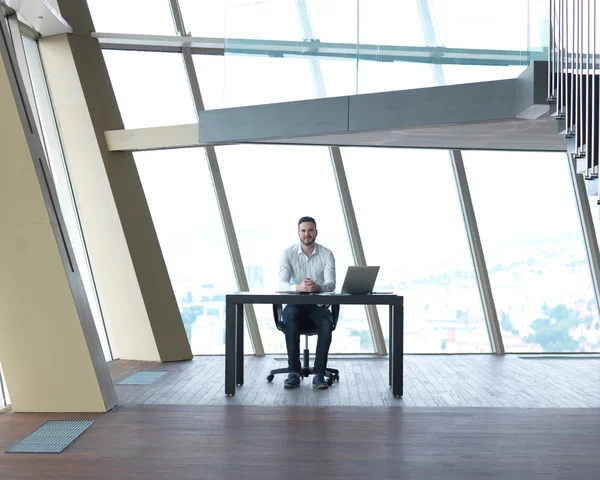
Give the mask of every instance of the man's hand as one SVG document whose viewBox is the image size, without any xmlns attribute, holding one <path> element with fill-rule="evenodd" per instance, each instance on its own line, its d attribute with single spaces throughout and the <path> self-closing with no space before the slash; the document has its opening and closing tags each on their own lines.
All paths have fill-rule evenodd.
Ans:
<svg viewBox="0 0 600 480">
<path fill-rule="evenodd" d="M 313 281 L 313 280 L 309 278 L 305 278 L 301 283 L 296 286 L 296 291 L 303 292 L 320 292 L 320 286 Z"/>
</svg>

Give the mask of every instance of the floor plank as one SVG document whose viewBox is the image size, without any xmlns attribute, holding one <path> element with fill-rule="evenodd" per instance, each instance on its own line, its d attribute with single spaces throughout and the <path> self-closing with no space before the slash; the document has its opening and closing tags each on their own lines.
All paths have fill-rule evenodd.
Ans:
<svg viewBox="0 0 600 480">
<path fill-rule="evenodd" d="M 283 384 L 286 374 L 278 374 L 271 384 L 265 380 L 269 370 L 286 365 L 285 357 L 272 355 L 263 357 L 245 356 L 245 384 L 237 389 L 237 395 L 230 397 L 224 395 L 224 356 L 197 356 L 190 362 L 157 363 L 118 360 L 108 363 L 115 384 L 138 369 L 169 370 L 168 374 L 149 386 L 116 385 L 119 404 L 246 405 L 293 406 L 302 405 L 327 406 L 452 407 L 565 408 L 599 408 L 600 402 L 600 358 L 595 356 L 566 357 L 562 359 L 524 359 L 517 355 L 406 355 L 404 372 L 405 396 L 401 399 L 393 398 L 388 383 L 388 358 L 373 356 L 331 356 L 329 365 L 340 370 L 340 380 L 325 391 L 317 391 L 312 388 L 312 379 L 303 379 L 300 389 L 284 389 Z"/>
<path fill-rule="evenodd" d="M 61 454 L 0 454 L 0 478 L 13 480 L 38 479 L 84 480 L 93 479 L 129 480 L 246 479 L 252 480 L 324 478 L 333 479 L 367 478 L 371 479 L 408 478 L 415 480 L 450 479 L 551 479 L 599 478 L 600 416 L 597 409 L 473 408 L 438 408 L 417 407 L 398 409 L 381 406 L 368 408 L 344 406 L 239 406 L 123 405 L 106 414 L 0 414 L 0 451 L 4 451 L 49 419 L 96 419 L 95 423 Z"/>
</svg>

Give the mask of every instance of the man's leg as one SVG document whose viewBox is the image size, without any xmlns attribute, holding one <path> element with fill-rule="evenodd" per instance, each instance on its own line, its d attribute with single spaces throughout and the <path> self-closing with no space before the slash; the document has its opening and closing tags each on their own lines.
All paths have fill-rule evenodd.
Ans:
<svg viewBox="0 0 600 480">
<path fill-rule="evenodd" d="M 327 365 L 328 354 L 332 339 L 333 319 L 332 314 L 329 308 L 325 306 L 320 306 L 312 305 L 307 308 L 310 318 L 319 329 L 314 366 L 314 372 L 317 374 L 325 374 L 326 365 Z"/>
<path fill-rule="evenodd" d="M 288 367 L 291 371 L 299 374 L 301 370 L 300 355 L 300 335 L 298 326 L 302 319 L 306 314 L 304 306 L 296 305 L 287 305 L 284 309 L 282 315 L 282 321 L 286 326 L 285 331 L 286 343 L 288 358 Z"/>
</svg>

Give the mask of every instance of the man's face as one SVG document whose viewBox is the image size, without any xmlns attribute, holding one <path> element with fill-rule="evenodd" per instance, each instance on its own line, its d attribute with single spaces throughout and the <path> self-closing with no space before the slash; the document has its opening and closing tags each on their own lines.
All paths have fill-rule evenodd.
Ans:
<svg viewBox="0 0 600 480">
<path fill-rule="evenodd" d="M 314 223 L 310 222 L 304 222 L 299 225 L 298 234 L 300 240 L 304 245 L 309 246 L 314 243 L 317 236 L 317 231 Z"/>
</svg>

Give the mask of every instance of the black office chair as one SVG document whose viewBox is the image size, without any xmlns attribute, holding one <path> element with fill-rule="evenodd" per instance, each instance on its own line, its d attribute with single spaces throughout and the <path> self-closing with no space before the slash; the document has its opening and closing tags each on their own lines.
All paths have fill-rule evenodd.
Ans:
<svg viewBox="0 0 600 480">
<path fill-rule="evenodd" d="M 301 378 L 307 377 L 315 372 L 309 365 L 308 337 L 313 335 L 318 334 L 318 330 L 315 326 L 314 328 L 300 328 L 300 334 L 305 336 L 305 348 L 303 352 L 303 360 L 300 375 Z M 276 328 L 285 333 L 285 325 L 282 320 L 282 313 L 283 309 L 281 304 L 273 304 L 273 311 Z M 326 367 L 325 377 L 328 385 L 332 385 L 334 381 L 339 381 L 339 370 Z M 331 305 L 333 320 L 333 326 L 332 331 L 336 330 L 339 315 L 340 305 Z M 286 373 L 292 373 L 289 368 L 272 369 L 266 378 L 269 383 L 273 380 L 275 374 Z"/>
</svg>

